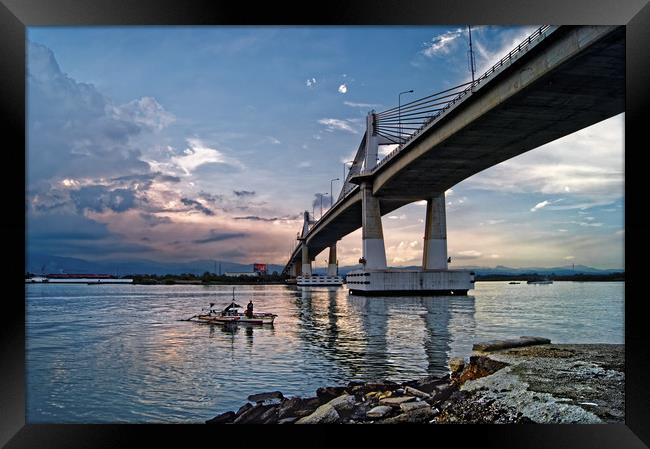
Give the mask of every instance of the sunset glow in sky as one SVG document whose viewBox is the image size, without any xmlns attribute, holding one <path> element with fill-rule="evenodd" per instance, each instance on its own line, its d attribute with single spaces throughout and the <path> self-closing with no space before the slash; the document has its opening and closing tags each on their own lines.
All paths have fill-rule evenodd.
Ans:
<svg viewBox="0 0 650 449">
<path fill-rule="evenodd" d="M 352 158 L 363 135 L 367 111 L 395 107 L 399 92 L 413 89 L 415 94 L 402 96 L 403 103 L 467 81 L 467 26 L 391 27 L 28 27 L 27 251 L 88 259 L 148 259 L 167 262 L 212 259 L 244 263 L 285 263 L 301 225 L 303 210 L 320 212 L 320 195 L 330 192 L 330 179 L 343 177 L 344 163 Z M 458 184 L 446 193 L 448 244 L 454 267 L 471 265 L 524 267 L 580 264 L 603 268 L 624 268 L 624 114 L 620 115 L 490 168 Z M 421 264 L 425 205 L 414 203 L 383 217 L 388 263 L 393 266 Z M 472 30 L 479 75 L 538 27 L 481 27 Z M 340 265 L 354 265 L 362 254 L 360 229 L 339 242 Z M 316 258 L 316 266 L 324 267 L 325 252 Z M 342 182 L 334 181 L 334 198 L 338 196 Z"/>
</svg>

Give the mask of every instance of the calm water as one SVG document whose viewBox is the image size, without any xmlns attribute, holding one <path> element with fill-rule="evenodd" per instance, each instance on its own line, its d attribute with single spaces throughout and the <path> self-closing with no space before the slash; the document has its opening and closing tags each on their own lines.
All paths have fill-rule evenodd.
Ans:
<svg viewBox="0 0 650 449">
<path fill-rule="evenodd" d="M 404 380 L 428 374 L 445 374 L 449 357 L 470 355 L 472 343 L 482 340 L 527 335 L 548 337 L 555 343 L 624 343 L 624 282 L 588 283 L 557 282 L 551 285 L 510 285 L 506 282 L 477 282 L 472 296 L 425 298 L 377 298 L 349 297 L 345 288 L 313 288 L 307 290 L 281 285 L 236 287 L 237 302 L 244 305 L 252 298 L 257 311 L 271 311 L 279 315 L 273 327 L 240 327 L 233 329 L 176 320 L 193 315 L 210 302 L 227 305 L 232 294 L 231 286 L 147 286 L 27 285 L 27 419 L 29 423 L 174 422 L 201 422 L 229 409 L 237 410 L 249 394 L 279 389 L 286 395 L 314 395 L 316 388 L 355 380 Z"/>
</svg>

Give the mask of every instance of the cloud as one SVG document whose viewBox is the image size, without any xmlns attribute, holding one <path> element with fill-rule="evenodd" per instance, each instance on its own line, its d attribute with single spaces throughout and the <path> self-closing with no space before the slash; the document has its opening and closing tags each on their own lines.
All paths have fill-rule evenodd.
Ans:
<svg viewBox="0 0 650 449">
<path fill-rule="evenodd" d="M 233 191 L 233 192 L 237 197 L 242 198 L 246 197 L 250 197 L 254 196 L 256 192 L 254 191 L 240 190 L 242 191 Z"/>
<path fill-rule="evenodd" d="M 550 204 L 550 201 L 546 200 L 545 201 L 538 203 L 532 208 L 529 210 L 532 212 L 534 212 L 545 207 Z"/>
<path fill-rule="evenodd" d="M 306 84 L 307 87 L 311 87 L 315 86 L 316 82 L 317 82 L 315 78 L 309 78 L 311 79 L 307 79 Z"/>
<path fill-rule="evenodd" d="M 273 222 L 284 221 L 282 222 L 301 220 L 303 215 L 298 214 L 293 216 L 277 217 L 269 217 L 271 218 L 256 216 L 248 216 L 234 217 L 235 220 L 245 220 L 254 221 L 269 222 Z"/>
<path fill-rule="evenodd" d="M 153 126 L 167 123 L 171 116 L 152 98 L 136 100 L 122 107 L 115 105 L 91 84 L 77 82 L 62 72 L 51 50 L 40 44 L 28 42 L 27 51 L 27 132 L 28 136 L 27 159 L 28 178 L 31 186 L 45 179 L 75 179 L 81 172 L 87 177 L 108 177 L 128 174 L 149 172 L 149 165 L 141 160 L 141 152 L 134 139 L 143 139 Z"/>
<path fill-rule="evenodd" d="M 318 120 L 318 124 L 319 123 L 328 127 L 326 128 L 331 131 L 335 130 L 339 130 L 349 132 L 353 134 L 357 134 L 359 133 L 356 129 L 352 127 L 349 120 L 344 120 L 328 118 Z"/>
<path fill-rule="evenodd" d="M 210 231 L 209 235 L 204 238 L 191 241 L 194 243 L 201 244 L 205 243 L 218 242 L 226 240 L 238 238 L 247 236 L 247 234 L 242 232 L 220 232 L 214 229 Z"/>
<path fill-rule="evenodd" d="M 574 260 L 575 258 L 575 256 L 568 256 L 564 257 L 564 260 Z"/>
<path fill-rule="evenodd" d="M 312 163 L 309 161 L 303 161 L 298 164 L 299 169 L 300 168 L 307 168 L 312 166 Z"/>
<path fill-rule="evenodd" d="M 344 101 L 343 104 L 344 104 L 351 107 L 364 108 L 373 108 L 382 106 L 380 104 L 360 103 L 352 102 L 348 101 Z"/>
<path fill-rule="evenodd" d="M 186 175 L 190 174 L 200 167 L 206 164 L 214 164 L 242 168 L 242 164 L 238 161 L 225 155 L 219 150 L 207 146 L 199 139 L 190 137 L 187 141 L 189 146 L 184 151 L 182 156 L 174 156 L 170 158 L 171 162 L 175 165 L 181 168 Z"/>
<path fill-rule="evenodd" d="M 269 141 L 271 143 L 275 145 L 281 144 L 281 141 L 276 138 L 272 136 L 268 136 L 267 138 Z"/>
<path fill-rule="evenodd" d="M 206 207 L 198 201 L 183 197 L 180 200 L 184 205 L 189 206 L 198 211 L 199 211 L 208 216 L 214 216 L 214 212 L 210 209 Z"/>
<path fill-rule="evenodd" d="M 468 250 L 464 251 L 461 251 L 457 253 L 454 257 L 458 259 L 475 259 L 479 258 L 483 255 L 481 252 L 474 250 Z"/>
<path fill-rule="evenodd" d="M 421 53 L 430 58 L 436 56 L 449 54 L 454 46 L 456 40 L 464 34 L 464 30 L 459 28 L 459 29 L 448 31 L 440 35 L 433 37 L 430 42 L 423 43 L 425 47 Z"/>
<path fill-rule="evenodd" d="M 79 211 L 89 210 L 97 212 L 102 212 L 107 209 L 117 212 L 123 212 L 132 208 L 135 206 L 135 196 L 133 190 L 123 189 L 117 189 L 111 190 L 103 185 L 91 185 L 70 192 L 70 196 Z"/>
<path fill-rule="evenodd" d="M 126 119 L 132 122 L 143 126 L 151 130 L 155 130 L 159 131 L 166 127 L 175 121 L 175 116 L 167 111 L 152 97 L 143 97 L 120 106 L 113 108 L 113 112 L 117 118 Z"/>
<path fill-rule="evenodd" d="M 345 84 L 341 84 L 338 88 L 338 92 L 342 94 L 343 94 L 347 93 L 348 89 L 347 85 Z"/>
</svg>

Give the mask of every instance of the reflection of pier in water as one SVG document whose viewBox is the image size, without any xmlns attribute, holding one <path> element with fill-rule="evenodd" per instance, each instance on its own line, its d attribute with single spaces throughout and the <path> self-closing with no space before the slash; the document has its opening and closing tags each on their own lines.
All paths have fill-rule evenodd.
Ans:
<svg viewBox="0 0 650 449">
<path fill-rule="evenodd" d="M 306 287 L 295 291 L 300 323 L 299 336 L 325 357 L 334 361 L 348 379 L 380 380 L 387 379 L 400 380 L 414 373 L 440 375 L 447 373 L 448 358 L 452 356 L 469 353 L 474 332 L 474 296 L 406 297 L 366 297 L 348 296 L 346 291 L 336 288 L 325 290 Z"/>
</svg>

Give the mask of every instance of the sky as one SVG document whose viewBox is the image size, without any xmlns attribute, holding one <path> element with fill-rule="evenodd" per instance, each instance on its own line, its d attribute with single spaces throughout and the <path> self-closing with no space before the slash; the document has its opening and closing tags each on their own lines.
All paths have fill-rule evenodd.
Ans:
<svg viewBox="0 0 650 449">
<path fill-rule="evenodd" d="M 414 89 L 411 100 L 469 81 L 467 26 L 403 27 L 29 27 L 27 34 L 27 173 L 26 200 L 28 252 L 100 260 L 147 259 L 166 262 L 211 259 L 243 263 L 285 263 L 302 226 L 302 211 L 320 213 L 321 197 L 326 211 L 331 188 L 336 199 L 340 191 L 345 162 L 352 159 L 365 130 L 365 117 L 369 110 L 381 111 L 397 105 L 399 92 Z M 454 266 L 550 267 L 577 264 L 603 268 L 624 268 L 624 117 L 624 113 L 511 159 L 468 178 L 446 192 L 448 248 Z M 382 217 L 388 262 L 392 267 L 421 264 L 426 206 L 415 202 Z M 477 73 L 482 73 L 538 27 L 472 26 Z M 338 244 L 339 265 L 355 265 L 361 255 L 361 230 L 344 237 Z M 325 267 L 325 251 L 315 259 L 316 267 Z M 392 148 L 379 147 L 384 154 Z"/>
</svg>

